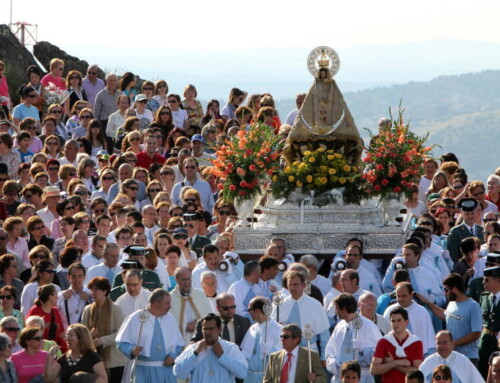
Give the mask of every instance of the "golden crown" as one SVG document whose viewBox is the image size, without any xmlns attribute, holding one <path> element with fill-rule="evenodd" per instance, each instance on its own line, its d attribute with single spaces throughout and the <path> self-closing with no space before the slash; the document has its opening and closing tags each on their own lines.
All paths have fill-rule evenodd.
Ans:
<svg viewBox="0 0 500 383">
<path fill-rule="evenodd" d="M 320 68 L 329 68 L 330 62 L 330 61 L 327 56 L 324 49 L 323 48 L 321 56 L 318 60 L 318 64 Z"/>
</svg>

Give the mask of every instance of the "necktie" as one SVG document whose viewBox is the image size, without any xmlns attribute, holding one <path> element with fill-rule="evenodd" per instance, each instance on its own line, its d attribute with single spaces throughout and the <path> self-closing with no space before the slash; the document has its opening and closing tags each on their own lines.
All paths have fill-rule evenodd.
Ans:
<svg viewBox="0 0 500 383">
<path fill-rule="evenodd" d="M 189 246 L 191 247 L 193 243 L 193 239 L 191 237 L 189 240 Z"/>
<path fill-rule="evenodd" d="M 281 374 L 280 383 L 287 383 L 288 381 L 289 369 L 290 371 L 292 360 L 291 362 L 292 357 L 292 353 L 289 352 L 287 355 L 287 360 L 284 365 L 282 369 Z"/>
<path fill-rule="evenodd" d="M 470 231 L 474 237 L 475 234 L 474 231 L 474 226 L 471 226 Z"/>
<path fill-rule="evenodd" d="M 227 341 L 230 341 L 230 336 L 229 332 L 228 325 L 229 320 L 225 320 L 223 321 L 224 325 L 222 336 L 223 339 Z"/>
<path fill-rule="evenodd" d="M 301 328 L 300 313 L 299 307 L 297 302 L 295 302 L 290 312 L 287 322 L 289 324 L 295 324 Z"/>
<path fill-rule="evenodd" d="M 496 295 L 493 295 L 492 298 L 492 302 L 491 311 L 492 313 L 495 309 L 496 301 Z"/>
<path fill-rule="evenodd" d="M 111 268 L 107 270 L 107 272 L 105 277 L 109 280 L 112 285 L 114 278 L 115 275 Z"/>
</svg>

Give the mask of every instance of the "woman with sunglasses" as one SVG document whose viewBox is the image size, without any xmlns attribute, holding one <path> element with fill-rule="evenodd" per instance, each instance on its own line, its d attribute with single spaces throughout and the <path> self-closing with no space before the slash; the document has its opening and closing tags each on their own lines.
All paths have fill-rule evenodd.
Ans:
<svg viewBox="0 0 500 383">
<path fill-rule="evenodd" d="M 29 218 L 27 224 L 27 230 L 29 234 L 28 247 L 30 250 L 39 245 L 45 245 L 50 251 L 52 248 L 55 240 L 49 237 L 45 234 L 47 230 L 43 220 L 38 216 L 34 216 Z"/>
<path fill-rule="evenodd" d="M 168 99 L 167 95 L 169 90 L 168 85 L 165 80 L 158 80 L 155 85 L 155 89 L 154 91 L 155 95 L 153 98 L 158 101 L 159 105 L 161 106 L 168 105 L 167 99 L 168 101 Z"/>
<path fill-rule="evenodd" d="M 40 245 L 35 247 L 31 250 L 29 254 L 29 258 L 31 266 L 22 271 L 19 277 L 24 284 L 28 284 L 31 278 L 36 277 L 36 265 L 43 260 L 47 260 L 53 263 L 53 259 L 52 254 L 49 249 L 42 245 Z"/>
<path fill-rule="evenodd" d="M 56 271 L 54 265 L 48 260 L 44 260 L 35 265 L 35 274 L 30 280 L 23 290 L 21 297 L 21 312 L 26 315 L 30 309 L 33 305 L 38 293 L 39 287 L 47 285 L 51 285 L 54 286 L 58 293 L 61 291 L 60 287 L 54 284 L 53 285 L 54 278 Z"/>
<path fill-rule="evenodd" d="M 76 102 L 81 100 L 88 101 L 85 91 L 82 86 L 82 82 L 83 78 L 81 73 L 76 70 L 70 70 L 66 78 L 66 89 L 63 94 L 64 102 L 64 107 L 66 111 L 68 119 L 71 116 L 70 113 L 73 106 Z"/>
<path fill-rule="evenodd" d="M 196 209 L 202 209 L 201 200 L 200 194 L 196 189 L 187 187 L 182 190 L 181 191 L 181 200 L 183 204 L 190 203 L 195 205 Z"/>
<path fill-rule="evenodd" d="M 58 301 L 58 293 L 60 292 L 55 285 L 47 284 L 38 288 L 37 299 L 34 300 L 34 304 L 26 314 L 26 319 L 33 315 L 42 317 L 46 325 L 43 334 L 43 339 L 53 340 L 61 347 L 62 353 L 67 350 L 66 344 L 62 337 L 65 331 L 64 324 L 60 311 L 57 307 Z"/>
<path fill-rule="evenodd" d="M 14 364 L 19 381 L 19 383 L 29 383 L 33 381 L 40 381 L 44 371 L 44 363 L 48 353 L 42 349 L 43 343 L 43 334 L 40 328 L 36 327 L 26 327 L 19 333 L 19 343 L 23 350 L 17 352 L 12 355 L 11 360 Z"/>
<path fill-rule="evenodd" d="M 0 334 L 0 381 L 4 383 L 18 383 L 18 379 L 15 368 L 14 363 L 10 359 L 12 355 L 12 348 L 13 344 L 11 339 L 5 334 Z"/>
<path fill-rule="evenodd" d="M 169 134 L 175 127 L 173 123 L 172 111 L 170 107 L 165 105 L 159 108 L 156 112 L 156 117 L 154 123 L 161 129 L 163 133 L 163 137 L 168 137 Z"/>
<path fill-rule="evenodd" d="M 117 129 L 116 134 L 114 138 L 114 153 L 121 153 L 122 146 L 122 142 L 125 136 L 132 131 L 136 131 L 140 132 L 141 121 L 138 117 L 132 116 L 127 118 L 124 124 Z"/>
<path fill-rule="evenodd" d="M 62 157 L 63 155 L 61 150 L 62 148 L 59 138 L 55 135 L 50 135 L 48 136 L 47 136 L 44 142 L 44 146 L 42 150 L 42 152 L 46 154 L 49 159 L 58 159 Z"/>
<path fill-rule="evenodd" d="M 19 326 L 22 329 L 24 326 L 24 315 L 18 310 L 14 308 L 15 303 L 17 299 L 17 295 L 16 290 L 13 286 L 5 286 L 0 289 L 0 320 L 5 317 L 10 316 L 16 318 Z"/>
<path fill-rule="evenodd" d="M 452 374 L 450 369 L 447 365 L 441 364 L 443 365 L 439 365 L 433 370 L 432 377 L 432 383 L 451 383 L 452 381 Z"/>
<path fill-rule="evenodd" d="M 117 182 L 117 176 L 115 172 L 111 169 L 107 168 L 101 172 L 100 179 L 100 183 L 101 187 L 97 190 L 93 192 L 91 196 L 91 200 L 101 197 L 107 200 L 109 190 L 113 184 Z"/>
<path fill-rule="evenodd" d="M 227 202 L 222 199 L 218 199 L 214 207 L 215 222 L 207 228 L 210 234 L 211 233 L 210 239 L 214 240 L 218 236 L 227 230 L 228 217 L 237 215 L 237 213 L 233 203 Z"/>
<path fill-rule="evenodd" d="M 137 193 L 139 186 L 137 181 L 133 179 L 128 179 L 121 183 L 120 186 L 119 190 L 119 194 L 123 194 L 127 196 L 130 201 L 132 205 L 134 205 L 137 210 L 140 210 L 140 202 L 136 199 Z"/>
<path fill-rule="evenodd" d="M 92 148 L 90 156 L 93 158 L 97 158 L 97 154 L 105 148 L 106 144 L 104 136 L 102 132 L 101 125 L 99 121 L 94 119 L 90 121 L 88 130 L 87 131 L 86 138 L 90 141 Z"/>
<path fill-rule="evenodd" d="M 65 141 L 71 138 L 71 136 L 68 132 L 66 125 L 62 122 L 63 114 L 63 107 L 59 104 L 51 104 L 48 108 L 47 114 L 52 116 L 56 121 L 56 134 L 61 137 Z M 85 105 L 87 104 L 80 104 L 80 102 L 76 102 L 72 109 L 72 115 L 74 115 L 74 111 L 78 105 Z M 81 106 L 80 110 L 84 108 Z M 77 123 L 75 127 L 79 125 Z"/>
<path fill-rule="evenodd" d="M 74 130 L 72 138 L 76 139 L 80 137 L 85 137 L 87 136 L 87 132 L 89 128 L 91 120 L 95 119 L 94 118 L 93 110 L 87 107 L 83 109 L 82 109 L 79 114 L 79 126 Z"/>
<path fill-rule="evenodd" d="M 160 178 L 163 190 L 169 193 L 170 194 L 175 183 L 175 173 L 171 166 L 167 165 L 165 165 L 161 168 L 160 173 Z"/>
<path fill-rule="evenodd" d="M 129 151 L 134 153 L 137 154 L 143 151 L 145 146 L 141 144 L 142 137 L 141 136 L 141 132 L 134 130 L 134 131 L 127 133 L 127 134 L 123 139 L 121 149 L 122 152 L 126 152 Z"/>
<path fill-rule="evenodd" d="M 145 206 L 148 205 L 153 205 L 153 202 L 158 194 L 163 191 L 162 190 L 162 186 L 159 180 L 153 180 L 147 184 L 146 191 L 147 198 L 145 199 L 140 203 L 141 209 Z"/>
<path fill-rule="evenodd" d="M 25 283 L 21 280 L 17 278 L 19 272 L 17 258 L 12 254 L 5 254 L 0 257 L 0 287 L 9 286 L 15 287 L 16 295 L 16 301 L 14 302 L 14 306 L 17 310 L 20 306 L 20 299 Z"/>
<path fill-rule="evenodd" d="M 188 234 L 187 230 L 184 227 L 173 229 L 172 239 L 173 245 L 178 246 L 181 250 L 182 254 L 179 260 L 179 267 L 188 267 L 192 270 L 196 267 L 198 258 L 195 252 L 189 249 Z"/>
<path fill-rule="evenodd" d="M 79 116 L 81 111 L 86 108 L 91 108 L 90 104 L 86 101 L 80 100 L 75 103 L 72 108 L 71 111 L 72 116 L 68 119 L 65 126 L 68 133 L 68 138 L 73 137 L 75 129 L 81 124 Z M 62 120 L 62 113 L 61 118 Z M 62 111 L 62 105 L 61 108 Z"/>
<path fill-rule="evenodd" d="M 58 213 L 60 217 L 53 221 L 51 228 L 51 236 L 55 241 L 63 236 L 61 228 L 61 219 L 64 217 L 69 217 L 74 215 L 76 211 L 75 206 L 69 199 L 65 199 L 57 203 L 56 208 L 57 213 Z"/>
<path fill-rule="evenodd" d="M 191 125 L 192 120 L 188 116 L 187 112 L 183 108 L 180 96 L 176 94 L 170 94 L 168 97 L 168 104 L 171 110 L 172 114 L 173 122 L 175 127 L 186 129 Z"/>
</svg>

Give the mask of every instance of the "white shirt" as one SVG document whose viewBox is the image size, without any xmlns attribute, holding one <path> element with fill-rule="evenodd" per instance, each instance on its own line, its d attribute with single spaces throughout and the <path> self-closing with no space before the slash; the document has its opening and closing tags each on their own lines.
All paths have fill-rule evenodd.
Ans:
<svg viewBox="0 0 500 383">
<path fill-rule="evenodd" d="M 125 316 L 129 315 L 140 309 L 145 308 L 149 303 L 149 298 L 152 293 L 144 288 L 141 288 L 141 292 L 137 296 L 133 297 L 127 292 L 121 296 L 117 299 L 116 304 L 120 306 Z"/>
<path fill-rule="evenodd" d="M 70 287 L 68 290 L 62 291 L 58 293 L 58 308 L 62 317 L 63 321 L 66 325 L 77 323 L 80 323 L 83 310 L 87 302 L 91 300 L 91 295 L 89 290 L 85 287 L 81 290 L 88 295 L 88 299 L 85 302 L 80 296 L 80 294 L 75 292 Z M 67 301 L 64 297 L 64 292 L 72 290 L 73 294 Z M 67 312 L 65 301 L 67 302 Z M 69 324 L 68 321 L 68 313 L 69 315 Z"/>
<path fill-rule="evenodd" d="M 456 351 L 452 351 L 452 353 L 445 359 L 437 353 L 437 352 L 427 357 L 420 366 L 419 369 L 424 375 L 426 383 L 431 383 L 432 377 L 432 373 L 435 367 L 442 364 L 449 366 L 451 371 L 452 371 L 453 383 L 467 383 L 471 382 L 478 383 L 484 383 L 484 380 L 477 369 L 467 357 Z"/>
<path fill-rule="evenodd" d="M 288 373 L 288 382 L 292 383 L 295 382 L 295 377 L 296 373 L 298 356 L 299 350 L 299 346 L 298 346 L 291 352 L 292 356 L 291 361 L 291 366 Z M 286 363 L 288 359 L 288 352 L 285 351 L 285 355 L 284 360 L 282 367 L 283 368 Z"/>
<path fill-rule="evenodd" d="M 108 270 L 111 270 L 104 263 L 100 263 L 88 269 L 86 273 L 86 278 L 84 284 L 87 285 L 90 281 L 92 279 L 95 277 L 106 277 Z M 117 266 L 115 266 L 112 270 L 115 276 L 121 272 L 121 267 Z M 112 283 L 112 281 L 109 282 Z"/>
<path fill-rule="evenodd" d="M 90 268 L 103 262 L 103 258 L 98 259 L 96 256 L 91 253 L 82 258 L 82 262 L 81 263 L 86 269 L 90 269 Z"/>
<path fill-rule="evenodd" d="M 175 127 L 179 127 L 184 129 L 184 123 L 188 118 L 187 112 L 183 109 L 179 108 L 176 112 L 172 110 L 172 116 L 173 122 Z"/>
</svg>

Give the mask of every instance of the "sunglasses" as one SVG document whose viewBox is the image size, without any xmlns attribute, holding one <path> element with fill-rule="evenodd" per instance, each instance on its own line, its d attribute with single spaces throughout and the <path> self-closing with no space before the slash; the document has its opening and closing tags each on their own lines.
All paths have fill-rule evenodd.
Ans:
<svg viewBox="0 0 500 383">
<path fill-rule="evenodd" d="M 94 210 L 94 214 L 101 214 L 105 212 L 105 209 L 96 209 L 98 210 Z"/>
<path fill-rule="evenodd" d="M 285 335 L 281 334 L 280 337 L 281 339 L 285 339 L 294 338 L 290 335 L 286 334 Z"/>
<path fill-rule="evenodd" d="M 138 161 L 134 159 L 128 159 L 127 162 L 130 163 L 135 163 Z"/>
<path fill-rule="evenodd" d="M 171 115 L 171 113 L 169 112 L 160 112 L 160 115 Z"/>
<path fill-rule="evenodd" d="M 108 160 L 101 158 L 100 159 L 99 157 L 98 162 L 107 163 L 108 161 Z"/>
<path fill-rule="evenodd" d="M 87 115 L 83 116 L 80 116 L 80 119 L 90 119 L 94 117 L 92 116 Z"/>
<path fill-rule="evenodd" d="M 33 337 L 27 340 L 31 340 L 42 341 L 43 339 L 43 337 L 39 336 L 34 336 L 36 337 Z"/>
<path fill-rule="evenodd" d="M 174 173 L 170 172 L 162 172 L 159 174 L 164 175 L 174 175 Z"/>
<path fill-rule="evenodd" d="M 132 190 L 133 191 L 137 191 L 138 189 L 138 187 L 129 187 L 128 189 Z"/>
<path fill-rule="evenodd" d="M 6 299 L 9 300 L 14 299 L 14 296 L 12 295 L 0 295 L 0 300 Z"/>
<path fill-rule="evenodd" d="M 177 100 L 168 100 L 168 103 L 177 103 Z"/>
<path fill-rule="evenodd" d="M 35 259 L 44 259 L 48 257 L 44 254 L 34 254 L 33 257 Z"/>
<path fill-rule="evenodd" d="M 438 375 L 437 375 L 433 377 L 434 380 L 439 381 L 444 380 L 448 380 L 449 378 L 449 376 L 447 375 L 442 375 L 444 376 Z"/>
<path fill-rule="evenodd" d="M 81 80 L 80 79 L 80 77 L 78 76 L 73 76 L 69 77 L 70 80 L 75 79 Z"/>
<path fill-rule="evenodd" d="M 236 309 L 236 305 L 230 305 L 232 306 L 227 306 L 221 307 L 224 311 L 228 311 L 232 309 L 234 309 L 232 310 Z"/>
<path fill-rule="evenodd" d="M 56 146 L 59 144 L 56 142 L 48 142 L 47 145 L 50 146 Z"/>
<path fill-rule="evenodd" d="M 114 177 L 103 177 L 102 180 L 105 181 L 109 181 L 114 180 Z"/>
<path fill-rule="evenodd" d="M 146 91 L 153 91 L 153 88 L 149 87 L 144 87 L 143 90 Z"/>
<path fill-rule="evenodd" d="M 34 231 L 45 229 L 45 226 L 41 226 L 33 228 Z"/>
<path fill-rule="evenodd" d="M 147 100 L 140 100 L 142 101 L 138 101 L 138 103 L 143 103 L 143 104 L 147 103 Z"/>
<path fill-rule="evenodd" d="M 179 228 L 182 228 L 182 225 L 173 225 L 171 228 L 171 230 Z"/>
<path fill-rule="evenodd" d="M 51 269 L 49 270 L 43 270 L 43 272 L 51 273 L 55 274 L 57 271 L 55 269 Z"/>
<path fill-rule="evenodd" d="M 230 211 L 221 210 L 220 212 L 219 210 L 219 214 L 221 215 L 225 215 L 229 216 L 230 215 Z"/>
<path fill-rule="evenodd" d="M 88 71 L 87 73 L 92 75 L 96 75 L 98 73 L 96 72 Z"/>
<path fill-rule="evenodd" d="M 83 196 L 88 195 L 88 192 L 84 191 L 80 191 L 73 193 L 79 196 Z"/>
<path fill-rule="evenodd" d="M 8 327 L 4 328 L 6 330 L 4 331 L 13 332 L 19 332 L 20 330 L 20 328 L 18 327 Z"/>
<path fill-rule="evenodd" d="M 196 166 L 192 165 L 190 166 L 188 165 L 183 167 L 186 169 L 196 169 Z"/>
<path fill-rule="evenodd" d="M 140 141 L 140 138 L 136 137 L 132 137 L 134 138 L 130 138 L 129 141 Z"/>
<path fill-rule="evenodd" d="M 35 98 L 38 96 L 36 95 L 31 94 L 27 96 L 30 98 Z"/>
<path fill-rule="evenodd" d="M 183 215 L 183 213 L 174 213 L 173 212 L 172 217 L 182 217 Z"/>
<path fill-rule="evenodd" d="M 53 110 L 51 113 L 59 114 L 62 113 L 62 110 Z"/>
<path fill-rule="evenodd" d="M 194 203 L 198 200 L 189 198 L 184 200 L 185 202 L 189 202 Z"/>
<path fill-rule="evenodd" d="M 166 84 L 160 84 L 156 86 L 159 88 L 166 88 Z"/>
<path fill-rule="evenodd" d="M 175 239 L 186 240 L 188 237 L 184 235 L 174 235 L 173 238 Z"/>
<path fill-rule="evenodd" d="M 150 193 L 154 193 L 159 192 L 163 189 L 150 189 Z"/>
</svg>

